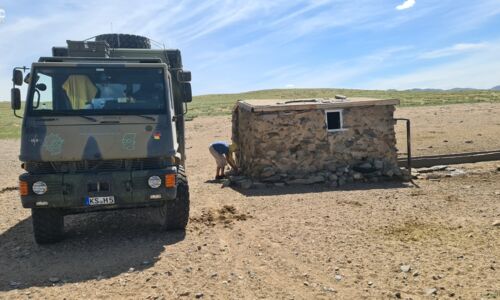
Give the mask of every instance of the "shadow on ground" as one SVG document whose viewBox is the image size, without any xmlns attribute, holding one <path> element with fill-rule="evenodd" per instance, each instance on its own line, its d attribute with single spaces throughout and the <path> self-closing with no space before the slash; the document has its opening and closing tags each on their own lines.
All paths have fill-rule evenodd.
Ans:
<svg viewBox="0 0 500 300">
<path fill-rule="evenodd" d="M 167 246 L 182 241 L 185 237 L 185 231 L 164 232 L 160 230 L 157 225 L 148 218 L 144 210 L 126 210 L 128 211 L 103 212 L 65 217 L 66 240 L 56 244 L 40 246 L 33 241 L 31 218 L 24 219 L 0 235 L 0 291 L 29 288 L 35 286 L 51 286 L 57 284 L 80 282 L 93 279 L 114 277 L 131 269 L 143 270 L 153 266 Z"/>
<path fill-rule="evenodd" d="M 244 189 L 233 186 L 228 187 L 242 194 L 247 197 L 271 196 L 315 193 L 324 192 L 347 191 L 365 190 L 386 189 L 393 189 L 410 188 L 414 186 L 410 183 L 406 183 L 398 181 L 387 181 L 389 182 L 371 183 L 355 183 L 349 184 L 339 187 L 331 187 L 324 184 L 302 185 L 278 187 L 274 186 L 256 189 Z"/>
</svg>

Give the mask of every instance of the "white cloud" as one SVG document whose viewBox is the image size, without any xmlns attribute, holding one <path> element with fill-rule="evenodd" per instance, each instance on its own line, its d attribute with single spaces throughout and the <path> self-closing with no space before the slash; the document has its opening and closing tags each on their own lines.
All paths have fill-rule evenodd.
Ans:
<svg viewBox="0 0 500 300">
<path fill-rule="evenodd" d="M 423 88 L 438 88 L 447 89 L 459 87 L 468 87 L 488 89 L 499 84 L 500 72 L 500 62 L 497 58 L 500 51 L 500 41 L 494 41 L 477 51 L 457 60 L 413 70 L 409 72 L 373 80 L 366 85 L 367 88 L 380 89 L 400 89 Z"/>
<path fill-rule="evenodd" d="M 295 88 L 295 85 L 293 84 L 289 84 L 285 85 L 285 88 Z"/>
<path fill-rule="evenodd" d="M 0 23 L 3 22 L 6 16 L 6 13 L 4 9 L 0 8 Z"/>
<path fill-rule="evenodd" d="M 405 0 L 405 2 L 401 4 L 396 7 L 397 10 L 403 10 L 408 9 L 412 7 L 416 4 L 416 1 L 414 0 Z"/>
<path fill-rule="evenodd" d="M 468 52 L 476 51 L 477 50 L 483 49 L 488 45 L 485 43 L 460 43 L 452 46 L 444 48 L 423 53 L 418 58 L 425 59 L 432 59 L 450 56 Z"/>
</svg>

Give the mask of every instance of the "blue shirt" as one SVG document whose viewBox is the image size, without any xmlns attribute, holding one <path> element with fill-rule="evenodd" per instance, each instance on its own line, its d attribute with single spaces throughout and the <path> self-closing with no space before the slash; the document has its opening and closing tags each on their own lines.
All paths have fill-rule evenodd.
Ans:
<svg viewBox="0 0 500 300">
<path fill-rule="evenodd" d="M 217 152 L 221 154 L 226 154 L 226 156 L 229 152 L 229 145 L 227 142 L 221 141 L 217 141 L 219 142 L 215 142 L 212 144 L 211 145 Z"/>
</svg>

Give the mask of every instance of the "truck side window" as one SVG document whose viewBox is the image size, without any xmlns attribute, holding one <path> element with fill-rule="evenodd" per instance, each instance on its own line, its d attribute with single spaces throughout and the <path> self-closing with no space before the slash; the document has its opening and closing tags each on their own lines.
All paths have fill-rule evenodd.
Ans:
<svg viewBox="0 0 500 300">
<path fill-rule="evenodd" d="M 36 84 L 34 88 L 33 107 L 34 110 L 53 110 L 53 102 L 52 77 L 42 73 L 38 73 Z"/>
<path fill-rule="evenodd" d="M 167 90 L 168 96 L 168 100 L 170 103 L 171 109 L 173 113 L 174 110 L 174 105 L 173 92 L 171 84 L 171 78 L 172 77 L 168 76 L 168 92 Z"/>
</svg>

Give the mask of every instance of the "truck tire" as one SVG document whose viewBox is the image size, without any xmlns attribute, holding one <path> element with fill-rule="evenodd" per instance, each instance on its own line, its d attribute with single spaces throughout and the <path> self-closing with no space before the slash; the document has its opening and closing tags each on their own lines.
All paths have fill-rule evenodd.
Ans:
<svg viewBox="0 0 500 300">
<path fill-rule="evenodd" d="M 190 204 L 189 195 L 189 188 L 186 175 L 182 166 L 179 166 L 179 169 L 177 177 L 177 196 L 175 200 L 169 201 L 164 205 L 160 209 L 160 213 L 162 225 L 165 230 L 180 230 L 184 229 L 187 225 L 189 218 L 189 209 Z"/>
<path fill-rule="evenodd" d="M 142 36 L 126 34 L 103 34 L 95 37 L 95 41 L 106 41 L 111 48 L 124 48 L 145 49 L 151 49 L 151 44 L 150 39 Z"/>
<path fill-rule="evenodd" d="M 33 229 L 35 240 L 38 244 L 45 244 L 54 243 L 62 240 L 64 232 L 64 215 L 59 210 L 55 209 L 48 209 L 50 208 L 41 209 L 33 208 L 32 211 L 32 217 Z"/>
</svg>

